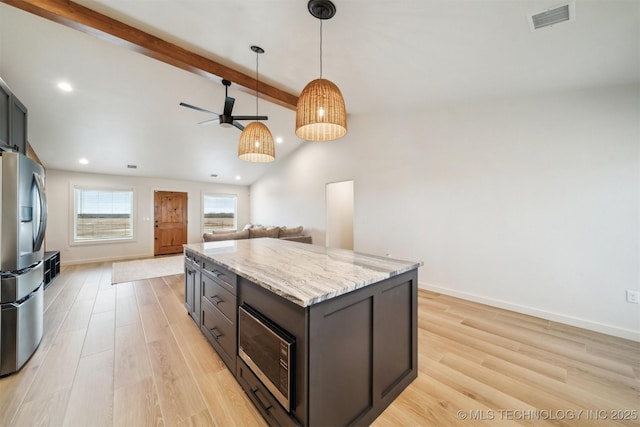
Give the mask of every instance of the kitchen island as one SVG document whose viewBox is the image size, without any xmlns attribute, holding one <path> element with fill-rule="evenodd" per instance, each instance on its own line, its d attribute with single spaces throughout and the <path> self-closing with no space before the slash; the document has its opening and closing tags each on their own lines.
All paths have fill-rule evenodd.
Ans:
<svg viewBox="0 0 640 427">
<path fill-rule="evenodd" d="M 405 261 L 277 239 L 250 239 L 185 245 L 185 308 L 270 425 L 368 425 L 417 377 L 417 269 L 422 263 Z M 273 336 L 278 336 L 281 343 L 289 343 L 291 350 L 282 349 L 282 355 L 289 354 L 290 359 L 278 359 L 278 349 L 271 351 Z M 273 332 L 258 336 L 254 322 Z M 264 341 L 264 351 L 252 348 Z"/>
</svg>

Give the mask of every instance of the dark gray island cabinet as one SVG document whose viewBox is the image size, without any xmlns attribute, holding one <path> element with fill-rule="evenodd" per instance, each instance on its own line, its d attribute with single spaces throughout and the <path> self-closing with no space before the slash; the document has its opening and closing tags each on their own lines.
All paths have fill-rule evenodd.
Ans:
<svg viewBox="0 0 640 427">
<path fill-rule="evenodd" d="M 370 424 L 417 376 L 417 269 L 422 263 L 403 261 L 276 239 L 251 239 L 185 245 L 185 308 L 270 425 L 334 426 Z"/>
</svg>

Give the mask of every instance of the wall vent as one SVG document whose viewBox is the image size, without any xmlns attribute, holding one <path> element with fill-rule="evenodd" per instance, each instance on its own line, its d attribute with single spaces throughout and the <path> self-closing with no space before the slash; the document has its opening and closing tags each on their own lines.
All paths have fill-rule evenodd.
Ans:
<svg viewBox="0 0 640 427">
<path fill-rule="evenodd" d="M 575 13 L 574 3 L 572 2 L 557 6 L 556 6 L 541 12 L 537 13 L 531 15 L 530 25 L 532 30 L 536 30 L 558 24 L 558 23 L 570 21 L 574 19 Z"/>
<path fill-rule="evenodd" d="M 128 163 L 127 168 L 133 169 L 137 169 L 137 165 L 129 164 Z"/>
</svg>

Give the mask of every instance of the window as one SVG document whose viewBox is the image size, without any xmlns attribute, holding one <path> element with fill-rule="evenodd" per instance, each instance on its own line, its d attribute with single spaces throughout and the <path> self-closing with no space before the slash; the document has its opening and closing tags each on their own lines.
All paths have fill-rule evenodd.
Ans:
<svg viewBox="0 0 640 427">
<path fill-rule="evenodd" d="M 205 233 L 215 232 L 213 231 L 234 230 L 237 228 L 236 208 L 237 197 L 234 195 L 220 195 L 204 194 L 203 199 L 203 229 Z"/>
<path fill-rule="evenodd" d="M 96 189 L 74 187 L 74 242 L 133 239 L 133 190 L 123 190 Z"/>
</svg>

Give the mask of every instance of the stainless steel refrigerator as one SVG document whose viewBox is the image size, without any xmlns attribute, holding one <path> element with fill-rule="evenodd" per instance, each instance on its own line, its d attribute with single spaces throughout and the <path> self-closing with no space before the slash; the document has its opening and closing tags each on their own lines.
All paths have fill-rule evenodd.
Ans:
<svg viewBox="0 0 640 427">
<path fill-rule="evenodd" d="M 0 377 L 17 371 L 25 364 L 37 348 L 42 338 L 43 330 L 43 294 L 44 290 L 43 273 L 44 238 L 47 218 L 47 207 L 43 181 L 44 171 L 42 167 L 22 154 L 11 152 L 1 152 L 0 171 L 0 324 Z"/>
</svg>

